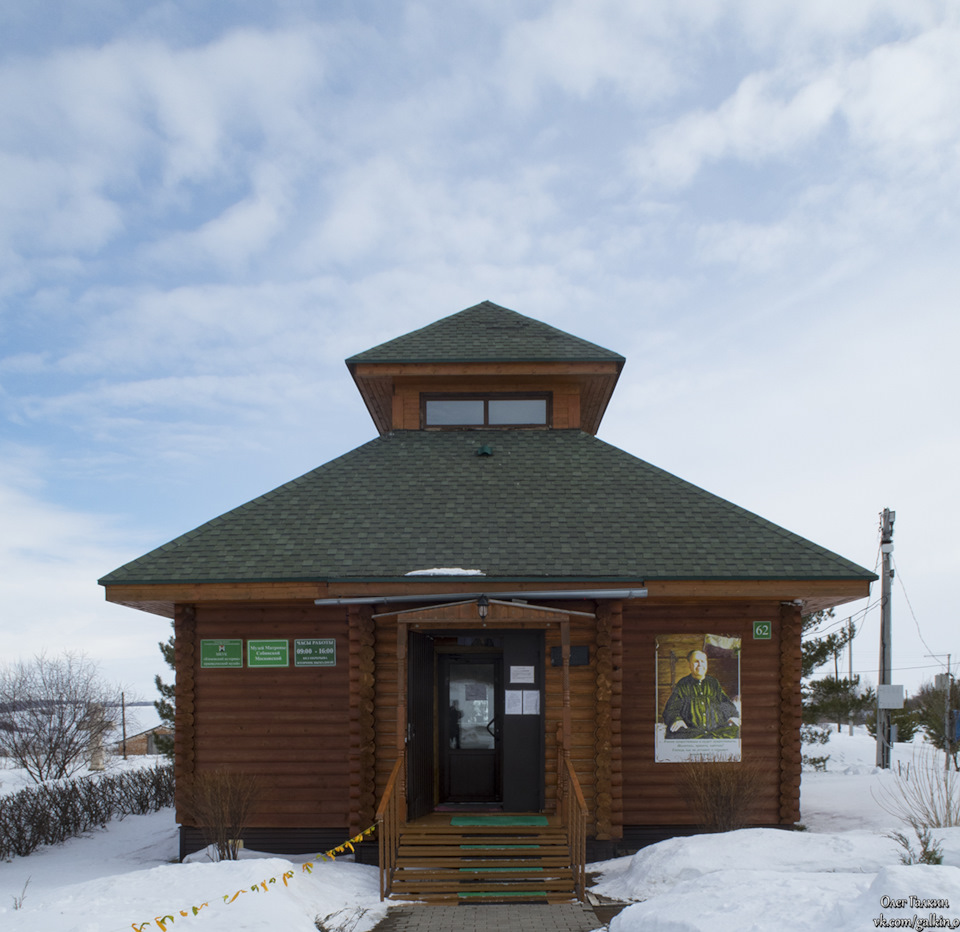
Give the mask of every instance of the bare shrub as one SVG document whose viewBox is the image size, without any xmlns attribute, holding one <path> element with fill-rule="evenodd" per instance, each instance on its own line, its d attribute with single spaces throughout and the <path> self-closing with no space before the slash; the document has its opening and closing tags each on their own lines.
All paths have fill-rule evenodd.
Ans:
<svg viewBox="0 0 960 932">
<path fill-rule="evenodd" d="M 189 791 L 189 806 L 196 824 L 201 830 L 207 844 L 215 847 L 218 860 L 236 860 L 241 846 L 242 835 L 260 792 L 260 781 L 253 775 L 218 768 L 212 771 L 204 771 L 197 774 Z"/>
<path fill-rule="evenodd" d="M 16 911 L 22 909 L 26 895 L 27 888 L 32 877 L 28 877 L 19 895 L 12 895 L 13 903 L 13 909 Z"/>
<path fill-rule="evenodd" d="M 361 907 L 351 908 L 345 907 L 323 917 L 316 917 L 314 924 L 319 932 L 352 932 L 363 917 L 369 910 Z"/>
<path fill-rule="evenodd" d="M 700 827 L 703 831 L 714 832 L 730 831 L 746 827 L 750 822 L 749 816 L 758 791 L 762 784 L 763 770 L 758 764 L 751 762 L 738 762 L 723 758 L 702 757 L 680 764 L 678 783 L 684 797 L 691 809 L 700 821 Z"/>
<path fill-rule="evenodd" d="M 925 750 L 915 755 L 909 767 L 892 771 L 893 786 L 881 783 L 873 794 L 878 803 L 884 810 L 915 830 L 918 836 L 924 828 L 938 828 L 960 826 L 960 775 L 955 771 L 947 771 L 932 750 Z"/>
<path fill-rule="evenodd" d="M 53 658 L 41 654 L 26 662 L 22 661 L 0 668 L 0 755 L 10 758 L 36 782 L 66 778 L 84 767 L 92 753 L 102 747 L 107 736 L 115 726 L 121 699 L 120 689 L 108 686 L 101 678 L 96 664 L 81 654 L 67 653 Z"/>
</svg>

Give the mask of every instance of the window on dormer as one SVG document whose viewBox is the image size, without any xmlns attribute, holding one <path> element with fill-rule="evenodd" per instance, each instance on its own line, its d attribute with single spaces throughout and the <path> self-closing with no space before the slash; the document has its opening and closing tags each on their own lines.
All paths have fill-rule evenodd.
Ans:
<svg viewBox="0 0 960 932">
<path fill-rule="evenodd" d="M 421 419 L 424 427 L 528 427 L 549 426 L 551 393 L 531 393 L 527 394 L 503 393 L 471 394 L 421 394 Z"/>
</svg>

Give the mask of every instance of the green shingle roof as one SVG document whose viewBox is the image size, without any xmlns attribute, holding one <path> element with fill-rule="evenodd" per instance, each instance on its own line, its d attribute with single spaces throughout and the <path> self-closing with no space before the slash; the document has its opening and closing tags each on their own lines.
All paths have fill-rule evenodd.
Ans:
<svg viewBox="0 0 960 932">
<path fill-rule="evenodd" d="M 393 431 L 213 520 L 103 577 L 101 584 L 397 579 L 412 571 L 440 567 L 480 570 L 489 578 L 508 580 L 804 579 L 863 580 L 876 578 L 868 570 L 579 430 L 517 431 Z M 493 455 L 477 455 L 486 444 Z"/>
<path fill-rule="evenodd" d="M 488 301 L 479 304 L 346 359 L 348 366 L 357 363 L 408 363 L 484 361 L 624 361 L 624 357 L 555 328 Z"/>
</svg>

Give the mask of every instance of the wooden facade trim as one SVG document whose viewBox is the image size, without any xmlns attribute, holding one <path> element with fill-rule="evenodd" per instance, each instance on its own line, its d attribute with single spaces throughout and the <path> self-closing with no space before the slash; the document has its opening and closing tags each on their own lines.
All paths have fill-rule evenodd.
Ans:
<svg viewBox="0 0 960 932">
<path fill-rule="evenodd" d="M 196 612 L 194 605 L 178 605 L 174 617 L 174 652 L 176 669 L 175 716 L 175 729 L 174 742 L 177 822 L 184 823 L 190 821 L 187 805 L 196 770 L 195 673 L 196 654 L 195 650 Z"/>
<path fill-rule="evenodd" d="M 611 682 L 610 715 L 611 747 L 610 764 L 610 831 L 613 839 L 621 839 L 623 834 L 623 757 L 621 728 L 623 700 L 623 627 L 622 602 L 607 603 L 609 611 Z"/>
<path fill-rule="evenodd" d="M 560 429 L 581 429 L 595 435 L 617 382 L 623 362 L 607 361 L 587 362 L 540 361 L 534 362 L 359 363 L 351 365 L 351 373 L 380 435 L 396 429 L 421 430 L 419 393 L 424 392 L 450 391 L 523 390 L 533 387 L 553 393 L 555 405 L 553 427 Z"/>
<path fill-rule="evenodd" d="M 862 579 L 842 580 L 651 580 L 644 584 L 648 592 L 647 605 L 661 598 L 674 603 L 681 601 L 701 602 L 722 599 L 744 600 L 765 599 L 790 602 L 802 600 L 804 612 L 810 613 L 810 605 L 827 601 L 831 606 L 869 596 L 870 581 Z"/>
<path fill-rule="evenodd" d="M 619 723 L 619 710 L 621 694 L 619 678 L 615 676 L 615 649 L 618 656 L 622 651 L 619 640 L 621 614 L 619 603 L 602 603 L 597 611 L 596 654 L 596 721 L 595 744 L 596 768 L 596 797 L 595 816 L 597 840 L 611 840 L 622 836 L 622 791 L 620 743 L 614 733 L 614 715 Z M 615 795 L 615 771 L 618 779 Z"/>
<path fill-rule="evenodd" d="M 373 619 L 396 617 L 398 622 L 414 626 L 441 626 L 474 628 L 478 626 L 497 627 L 508 626 L 512 623 L 530 623 L 538 628 L 551 621 L 561 621 L 572 616 L 594 618 L 593 613 L 540 605 L 503 601 L 491 598 L 488 603 L 488 614 L 485 620 L 480 618 L 477 601 L 471 599 L 459 602 L 374 613 Z"/>
<path fill-rule="evenodd" d="M 286 603 L 293 601 L 310 601 L 328 596 L 328 586 L 321 582 L 264 582 L 177 583 L 112 585 L 105 586 L 105 597 L 106 601 L 173 618 L 175 604 L 184 603 L 194 604 L 219 602 Z"/>
<path fill-rule="evenodd" d="M 802 664 L 802 648 L 801 644 L 802 618 L 800 606 L 792 603 L 783 603 L 780 608 L 780 803 L 779 811 L 780 822 L 792 824 L 800 820 L 800 789 L 802 756 L 800 734 L 802 718 L 801 682 Z"/>
<path fill-rule="evenodd" d="M 525 377 L 538 380 L 545 376 L 597 376 L 618 377 L 622 363 L 615 361 L 530 361 L 522 362 L 466 361 L 459 362 L 403 363 L 358 363 L 351 366 L 352 373 L 357 381 L 369 379 L 417 379 L 443 377 L 467 378 L 481 376 L 493 376 L 501 384 L 504 376 Z"/>
<path fill-rule="evenodd" d="M 351 770 L 350 779 L 351 791 L 356 793 L 355 805 L 351 807 L 350 833 L 355 834 L 372 824 L 376 809 L 375 752 L 375 679 L 374 623 L 370 606 L 349 606 L 348 613 L 350 660 L 351 728 Z"/>
<path fill-rule="evenodd" d="M 458 588 L 494 595 L 499 591 L 518 592 L 544 590 L 543 581 L 515 582 L 466 577 L 460 582 L 445 581 L 432 583 L 400 581 L 365 582 L 257 582 L 130 585 L 110 585 L 106 587 L 105 600 L 173 618 L 175 604 L 181 603 L 310 601 L 323 598 L 354 598 L 422 595 L 426 598 Z M 623 580 L 588 582 L 571 581 L 555 583 L 558 590 L 569 589 L 647 588 L 646 605 L 692 603 L 720 600 L 751 600 L 802 601 L 803 614 L 869 597 L 869 580 L 834 580 Z"/>
</svg>

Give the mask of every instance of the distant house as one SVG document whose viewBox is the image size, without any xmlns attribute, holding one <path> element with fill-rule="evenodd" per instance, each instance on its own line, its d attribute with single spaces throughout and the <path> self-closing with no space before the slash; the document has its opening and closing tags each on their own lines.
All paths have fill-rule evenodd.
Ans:
<svg viewBox="0 0 960 932">
<path fill-rule="evenodd" d="M 755 825 L 788 826 L 799 819 L 801 615 L 868 596 L 873 573 L 595 437 L 625 360 L 621 356 L 488 301 L 349 358 L 346 363 L 380 435 L 376 439 L 179 537 L 101 578 L 108 600 L 175 619 L 177 679 L 176 770 L 182 853 L 203 843 L 189 810 L 189 790 L 197 774 L 220 766 L 259 774 L 266 790 L 245 838 L 248 846 L 293 852 L 322 849 L 373 824 L 377 811 L 395 813 L 398 825 L 384 823 L 387 890 L 399 888 L 395 832 L 501 814 L 561 826 L 577 850 L 577 803 L 582 800 L 589 857 L 598 857 L 691 830 L 699 821 L 676 786 L 679 763 L 695 757 L 761 763 L 767 776 L 752 811 Z"/>
<path fill-rule="evenodd" d="M 173 729 L 163 725 L 159 725 L 127 737 L 126 742 L 126 752 L 128 756 L 157 755 L 161 753 L 157 745 L 157 737 L 169 737 L 173 735 Z M 123 753 L 123 741 L 114 747 L 116 753 Z"/>
</svg>

